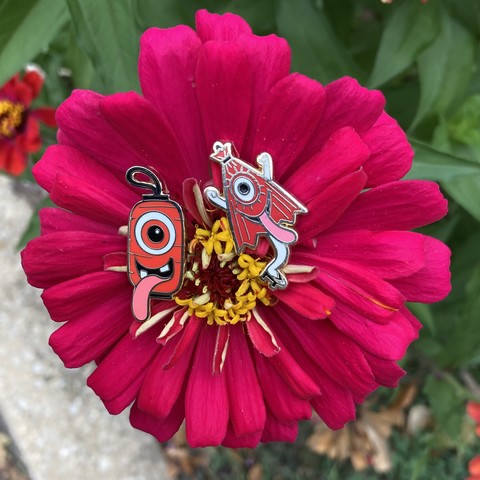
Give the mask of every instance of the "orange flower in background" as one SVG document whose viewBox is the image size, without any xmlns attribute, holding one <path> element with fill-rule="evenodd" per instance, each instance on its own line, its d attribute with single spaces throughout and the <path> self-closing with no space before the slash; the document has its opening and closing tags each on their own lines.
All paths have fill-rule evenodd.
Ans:
<svg viewBox="0 0 480 480">
<path fill-rule="evenodd" d="M 476 425 L 475 433 L 480 437 L 480 402 L 469 401 L 466 408 L 467 414 L 475 421 Z M 480 480 L 480 455 L 476 455 L 469 463 L 468 468 L 470 476 L 465 480 Z"/>
<path fill-rule="evenodd" d="M 469 463 L 469 464 L 468 468 L 470 476 L 465 480 L 480 480 L 480 455 L 476 455 Z"/>
<path fill-rule="evenodd" d="M 26 168 L 28 154 L 38 151 L 41 146 L 41 142 L 39 120 L 50 126 L 55 127 L 55 109 L 48 107 L 32 109 L 31 104 L 38 96 L 43 86 L 44 78 L 40 71 L 33 67 L 29 67 L 21 79 L 18 73 L 0 88 L 0 169 L 14 175 L 20 175 Z"/>
<path fill-rule="evenodd" d="M 476 430 L 475 430 L 477 435 L 480 436 L 480 402 L 469 401 L 467 404 L 466 410 L 468 415 L 475 421 L 476 425 Z"/>
</svg>

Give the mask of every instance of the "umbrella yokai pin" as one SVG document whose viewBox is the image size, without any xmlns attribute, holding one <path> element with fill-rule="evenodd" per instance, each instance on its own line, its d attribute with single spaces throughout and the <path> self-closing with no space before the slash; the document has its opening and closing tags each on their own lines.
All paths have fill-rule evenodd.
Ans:
<svg viewBox="0 0 480 480">
<path fill-rule="evenodd" d="M 183 213 L 179 205 L 170 199 L 168 194 L 164 193 L 162 184 L 154 172 L 144 167 L 135 166 L 129 169 L 126 174 L 127 181 L 134 186 L 151 190 L 150 194 L 143 195 L 143 199 L 134 206 L 130 214 L 128 228 L 128 277 L 134 288 L 132 303 L 132 311 L 135 318 L 140 321 L 146 320 L 150 314 L 150 298 L 165 299 L 171 299 L 182 286 L 184 274 L 185 237 Z M 151 179 L 153 183 L 139 180 L 137 175 L 143 175 Z"/>
<path fill-rule="evenodd" d="M 307 214 L 307 208 L 273 180 L 273 168 L 271 156 L 265 152 L 257 156 L 258 169 L 239 159 L 231 151 L 235 149 L 231 143 L 215 142 L 210 158 L 221 164 L 222 172 L 223 195 L 214 187 L 207 187 L 204 192 L 210 202 L 227 213 L 237 253 L 241 252 L 247 247 L 256 248 L 260 236 L 266 237 L 275 252 L 274 256 L 262 272 L 260 276 L 264 281 L 268 281 L 272 289 L 285 289 L 288 283 L 281 269 L 287 264 L 290 253 L 290 245 L 296 243 L 298 236 L 296 231 L 292 228 L 295 223 L 297 214 Z"/>
</svg>

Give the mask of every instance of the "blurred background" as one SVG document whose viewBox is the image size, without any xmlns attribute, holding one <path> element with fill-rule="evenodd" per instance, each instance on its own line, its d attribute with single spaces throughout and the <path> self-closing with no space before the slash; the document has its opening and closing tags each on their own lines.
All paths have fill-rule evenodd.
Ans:
<svg viewBox="0 0 480 480">
<path fill-rule="evenodd" d="M 188 449 L 181 433 L 168 444 L 159 446 L 148 435 L 130 430 L 127 419 L 111 418 L 83 384 L 88 371 L 66 372 L 47 345 L 50 323 L 36 292 L 26 285 L 19 265 L 18 250 L 39 232 L 36 211 L 50 202 L 33 182 L 31 167 L 47 146 L 55 142 L 55 129 L 41 125 L 42 149 L 27 156 L 27 165 L 22 174 L 3 172 L 0 181 L 0 255 L 3 267 L 12 273 L 1 278 L 0 411 L 5 418 L 0 435 L 0 479 L 97 479 L 226 478 L 269 479 L 463 479 L 469 476 L 469 464 L 480 451 L 480 440 L 475 431 L 475 402 L 480 400 L 480 0 L 471 0 L 107 0 L 0 0 L 0 86 L 35 63 L 45 74 L 44 85 L 32 107 L 56 107 L 76 88 L 88 88 L 105 94 L 139 89 L 136 66 L 140 34 L 149 26 L 193 25 L 195 10 L 202 8 L 221 13 L 227 11 L 242 15 L 259 35 L 275 33 L 288 39 L 292 50 L 292 68 L 325 84 L 344 75 L 355 76 L 364 87 L 380 89 L 387 98 L 386 109 L 404 128 L 417 155 L 408 177 L 436 180 L 449 200 L 449 215 L 442 221 L 421 230 L 442 240 L 452 248 L 452 293 L 444 302 L 431 306 L 409 304 L 424 326 L 419 340 L 412 345 L 401 365 L 408 373 L 396 391 L 380 389 L 359 410 L 359 420 L 334 433 L 315 418 L 302 424 L 296 444 L 267 444 L 254 450 Z M 470 466 L 471 479 L 474 475 L 475 461 Z"/>
</svg>

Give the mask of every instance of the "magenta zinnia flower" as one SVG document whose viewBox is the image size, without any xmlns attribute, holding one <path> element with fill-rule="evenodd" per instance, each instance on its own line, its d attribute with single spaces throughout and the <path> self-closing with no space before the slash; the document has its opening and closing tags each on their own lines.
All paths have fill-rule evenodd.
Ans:
<svg viewBox="0 0 480 480">
<path fill-rule="evenodd" d="M 131 405 L 131 424 L 165 442 L 186 418 L 187 439 L 191 446 L 219 445 L 253 448 L 260 441 L 294 441 L 299 420 L 310 418 L 312 406 L 330 428 L 339 428 L 355 417 L 355 406 L 380 385 L 395 387 L 404 372 L 396 363 L 418 334 L 420 324 L 407 309 L 404 302 L 436 302 L 449 293 L 449 250 L 441 241 L 408 231 L 444 217 L 448 207 L 435 182 L 400 180 L 410 168 L 413 152 L 398 124 L 384 112 L 384 98 L 379 91 L 369 91 L 350 78 L 343 78 L 326 86 L 290 70 L 290 51 L 286 41 L 276 36 L 256 37 L 243 19 L 230 13 L 222 16 L 199 11 L 196 32 L 186 26 L 149 30 L 142 36 L 139 73 L 143 96 L 132 92 L 105 96 L 89 91 L 77 91 L 58 109 L 59 145 L 50 147 L 34 169 L 34 176 L 59 207 L 41 210 L 42 233 L 23 251 L 23 264 L 31 285 L 44 289 L 43 300 L 54 321 L 65 322 L 51 337 L 50 344 L 68 368 L 96 361 L 97 367 L 87 382 L 114 415 Z M 202 193 L 212 177 L 209 156 L 215 141 L 232 141 L 244 161 L 254 164 L 257 154 L 267 151 L 273 158 L 275 180 L 309 209 L 295 224 L 299 237 L 284 271 L 289 283 L 285 290 L 271 290 L 258 277 L 272 253 L 267 242 L 247 254 L 236 255 L 225 214 L 204 200 Z M 145 192 L 126 183 L 125 171 L 134 165 L 154 167 L 186 215 L 188 240 L 185 282 L 173 301 L 153 301 L 151 317 L 144 322 L 134 321 L 130 308 L 133 288 L 126 275 L 126 228 L 130 210 Z M 220 190 L 219 177 L 214 171 L 214 182 Z"/>
</svg>

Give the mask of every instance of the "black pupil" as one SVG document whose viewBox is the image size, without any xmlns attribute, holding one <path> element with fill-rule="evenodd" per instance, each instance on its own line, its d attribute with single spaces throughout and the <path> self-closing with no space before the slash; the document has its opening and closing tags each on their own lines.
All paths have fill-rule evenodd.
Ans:
<svg viewBox="0 0 480 480">
<path fill-rule="evenodd" d="M 149 239 L 153 242 L 157 243 L 162 241 L 164 237 L 164 232 L 162 228 L 156 225 L 153 225 L 148 228 L 147 234 Z"/>
<path fill-rule="evenodd" d="M 250 190 L 250 186 L 246 183 L 243 182 L 239 184 L 239 190 L 241 194 L 248 194 Z"/>
</svg>

